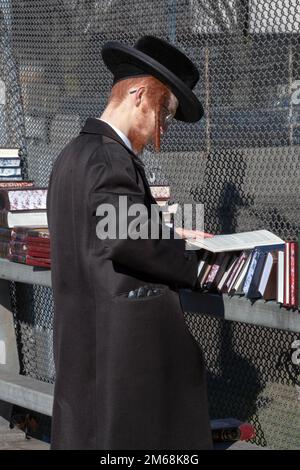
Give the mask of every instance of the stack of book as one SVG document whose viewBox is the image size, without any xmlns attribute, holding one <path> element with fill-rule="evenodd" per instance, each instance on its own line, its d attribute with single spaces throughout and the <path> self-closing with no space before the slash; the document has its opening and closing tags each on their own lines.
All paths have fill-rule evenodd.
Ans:
<svg viewBox="0 0 300 470">
<path fill-rule="evenodd" d="M 46 199 L 47 195 L 47 188 L 29 187 L 13 187 L 3 188 L 0 188 L 0 227 L 11 228 L 15 226 L 30 226 L 47 227 Z"/>
<path fill-rule="evenodd" d="M 2 252 L 5 257 L 12 261 L 38 266 L 50 266 L 50 248 L 49 233 L 47 227 L 47 215 L 46 208 L 47 188 L 43 188 L 35 187 L 31 181 L 8 181 L 0 183 L 0 236 L 6 237 L 2 244 Z M 28 238 L 28 231 L 33 231 Z"/>
<path fill-rule="evenodd" d="M 18 148 L 0 148 L 0 182 L 4 180 L 17 181 L 22 180 L 21 169 L 20 152 Z"/>
<path fill-rule="evenodd" d="M 0 258 L 8 258 L 10 251 L 11 228 L 5 227 L 0 227 Z M 3 190 L 7 191 L 10 189 L 14 189 L 21 188 L 23 189 L 28 188 L 32 188 L 35 182 L 26 180 L 18 181 L 11 179 L 0 179 L 0 191 Z M 2 149 L 0 149 L 0 154 L 3 153 L 4 149 Z M 8 163 L 10 157 L 4 160 Z M 14 156 L 11 160 L 18 160 Z M 15 150 L 13 149 L 5 149 L 6 150 Z"/>
<path fill-rule="evenodd" d="M 160 185 L 154 186 L 155 185 L 151 186 L 150 187 L 151 193 L 155 200 L 158 205 L 163 206 L 167 205 L 170 199 L 170 187 L 168 186 L 164 186 Z"/>
<path fill-rule="evenodd" d="M 26 264 L 34 266 L 47 267 L 51 267 L 49 230 L 47 228 L 37 227 L 24 227 L 20 226 L 12 228 L 9 259 L 12 261 Z"/>
<path fill-rule="evenodd" d="M 161 207 L 163 219 L 166 224 L 172 227 L 174 226 L 174 215 L 176 212 L 178 204 L 174 204 L 170 205 L 170 186 L 162 186 L 156 185 L 158 186 L 150 186 L 151 193 L 155 200 L 157 204 Z"/>
<path fill-rule="evenodd" d="M 284 241 L 277 236 L 266 230 L 224 235 L 217 235 L 212 238 L 194 240 L 187 243 L 192 248 L 202 248 L 198 271 L 198 285 L 201 290 L 213 292 L 224 293 L 231 295 L 242 295 L 253 301 L 260 298 L 267 300 L 274 300 L 286 307 L 296 309 L 300 307 L 300 295 L 299 276 L 300 254 L 298 248 L 299 241 Z"/>
</svg>

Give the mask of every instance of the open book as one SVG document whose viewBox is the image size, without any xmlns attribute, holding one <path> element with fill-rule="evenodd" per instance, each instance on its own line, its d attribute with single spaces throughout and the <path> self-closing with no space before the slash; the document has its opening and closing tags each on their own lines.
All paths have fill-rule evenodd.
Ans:
<svg viewBox="0 0 300 470">
<path fill-rule="evenodd" d="M 256 230 L 256 231 L 236 233 L 233 234 L 217 235 L 211 238 L 204 238 L 190 239 L 186 241 L 187 249 L 199 249 L 201 248 L 209 251 L 215 253 L 226 251 L 233 251 L 253 249 L 254 247 L 268 245 L 279 245 L 284 243 L 284 241 L 272 233 L 266 230 Z"/>
</svg>

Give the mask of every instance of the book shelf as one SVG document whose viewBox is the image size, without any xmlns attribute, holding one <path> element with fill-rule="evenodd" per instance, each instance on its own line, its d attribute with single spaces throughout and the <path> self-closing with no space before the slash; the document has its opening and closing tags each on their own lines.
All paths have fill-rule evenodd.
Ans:
<svg viewBox="0 0 300 470">
<path fill-rule="evenodd" d="M 51 273 L 49 269 L 33 267 L 0 259 L 0 308 L 2 312 L 0 327 L 0 341 L 5 349 L 5 353 L 0 354 L 0 400 L 34 410 L 47 415 L 52 415 L 53 385 L 19 374 L 19 366 L 17 358 L 17 349 L 13 321 L 13 315 L 10 307 L 9 294 L 9 281 L 51 287 Z M 280 307 L 276 302 L 266 302 L 259 300 L 252 305 L 249 300 L 243 298 L 192 291 L 188 289 L 181 289 L 180 294 L 182 307 L 185 312 L 195 312 L 200 315 L 210 315 L 227 320 L 247 323 L 296 332 L 300 332 L 300 312 L 292 312 Z"/>
<path fill-rule="evenodd" d="M 297 310 L 289 310 L 281 306 L 275 301 L 266 301 L 259 299 L 252 304 L 250 300 L 243 297 L 223 295 L 193 291 L 184 288 L 181 292 L 181 302 L 183 310 L 187 312 L 212 315 L 216 317 L 231 321 L 235 321 L 284 330 L 300 333 L 300 312 Z"/>
<path fill-rule="evenodd" d="M 0 258 L 0 279 L 11 281 L 24 283 L 29 284 L 35 284 L 48 287 L 51 287 L 51 273 L 50 269 L 31 266 L 19 263 L 12 262 L 8 260 Z"/>
<path fill-rule="evenodd" d="M 53 384 L 43 382 L 33 378 L 19 374 L 20 368 L 19 364 L 15 331 L 13 315 L 11 307 L 9 285 L 11 281 L 28 284 L 32 284 L 51 287 L 51 272 L 49 269 L 33 267 L 0 259 L 0 400 L 5 402 L 23 407 L 49 416 L 52 414 L 53 392 Z"/>
</svg>

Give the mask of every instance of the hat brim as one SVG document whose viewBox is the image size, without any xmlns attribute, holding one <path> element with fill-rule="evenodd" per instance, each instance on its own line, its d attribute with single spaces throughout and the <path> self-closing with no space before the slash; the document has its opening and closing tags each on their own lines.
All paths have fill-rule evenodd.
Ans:
<svg viewBox="0 0 300 470">
<path fill-rule="evenodd" d="M 160 63 L 151 57 L 135 48 L 122 44 L 116 41 L 109 41 L 102 47 L 102 57 L 104 62 L 113 75 L 119 64 L 131 64 L 142 69 L 145 73 L 155 77 L 167 86 L 173 93 L 177 97 L 179 104 L 174 118 L 181 121 L 190 122 L 196 122 L 200 120 L 204 114 L 202 104 L 188 86 L 174 74 Z"/>
</svg>

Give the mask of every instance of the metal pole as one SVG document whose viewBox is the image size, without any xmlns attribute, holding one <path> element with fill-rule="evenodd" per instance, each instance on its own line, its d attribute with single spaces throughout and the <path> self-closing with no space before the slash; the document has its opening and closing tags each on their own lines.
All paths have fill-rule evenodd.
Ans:
<svg viewBox="0 0 300 470">
<path fill-rule="evenodd" d="M 0 0 L 1 28 L 0 42 L 3 74 L 2 80 L 4 81 L 6 90 L 6 102 L 3 108 L 4 114 L 3 121 L 6 125 L 4 144 L 8 146 L 15 146 L 22 149 L 21 160 L 21 166 L 23 179 L 27 179 L 28 175 L 27 164 L 27 159 L 25 135 L 25 120 L 23 106 L 22 104 L 18 70 L 13 54 L 12 47 L 12 15 L 11 0 Z"/>
<path fill-rule="evenodd" d="M 177 14 L 177 0 L 168 0 L 168 35 L 170 42 L 174 43 L 176 42 Z"/>
</svg>

